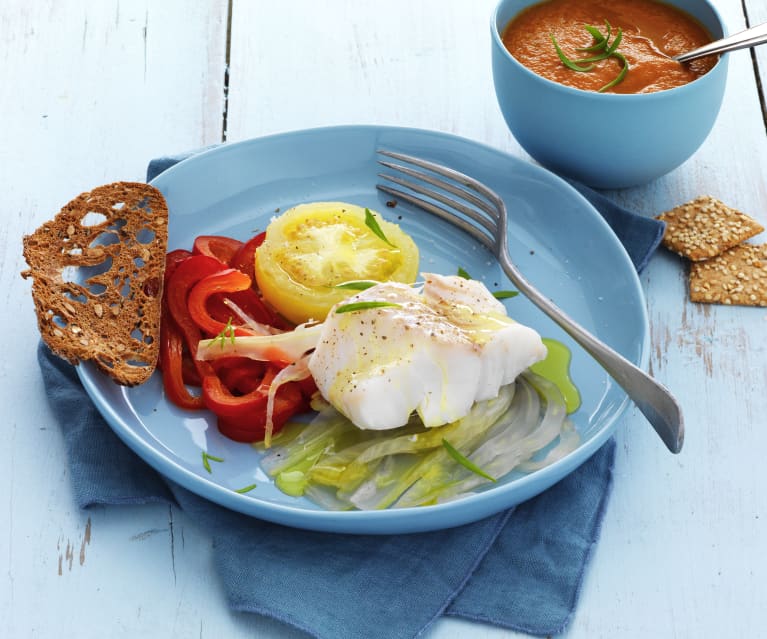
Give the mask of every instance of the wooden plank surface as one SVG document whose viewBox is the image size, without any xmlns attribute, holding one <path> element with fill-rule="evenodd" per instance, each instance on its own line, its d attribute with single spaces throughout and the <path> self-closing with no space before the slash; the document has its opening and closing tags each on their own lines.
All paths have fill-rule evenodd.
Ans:
<svg viewBox="0 0 767 639">
<path fill-rule="evenodd" d="M 762 113 L 766 130 L 767 128 L 767 44 L 763 44 L 749 51 L 749 55 L 751 56 L 755 67 L 755 71 L 759 79 Z M 747 23 L 749 27 L 767 23 L 767 4 L 761 0 L 743 0 L 744 9 L 747 19 Z"/>
<path fill-rule="evenodd" d="M 228 612 L 212 563 L 209 538 L 182 511 L 162 506 L 94 509 L 82 514 L 73 506 L 62 443 L 44 401 L 33 350 L 37 341 L 27 283 L 21 281 L 20 239 L 80 191 L 117 179 L 142 179 L 148 158 L 220 141 L 223 132 L 228 10 L 227 3 L 93 0 L 84 3 L 10 0 L 1 4 L 0 112 L 6 116 L 0 153 L 4 222 L 0 227 L 0 329 L 9 343 L 0 364 L 0 380 L 8 420 L 0 433 L 7 479 L 0 483 L 0 575 L 0 635 L 12 637 L 268 637 L 297 639 L 306 635 L 258 617 Z M 639 414 L 629 414 L 620 433 L 614 492 L 569 638 L 758 636 L 767 566 L 759 559 L 767 526 L 767 468 L 760 458 L 767 442 L 762 416 L 767 414 L 767 309 L 692 306 L 686 296 L 684 263 L 660 251 L 642 277 L 652 328 L 652 370 L 681 398 L 687 417 L 687 443 L 679 458 L 668 455 Z M 494 2 L 299 0 L 290 3 L 233 0 L 226 135 L 228 141 L 306 127 L 361 123 L 392 124 L 452 132 L 527 157 L 504 126 L 493 92 L 489 63 L 489 18 Z M 613 193 L 615 200 L 650 216 L 702 193 L 714 194 L 767 224 L 767 139 L 750 53 L 732 54 L 726 100 L 713 133 L 693 159 L 668 176 L 645 187 Z M 477 624 L 444 619 L 428 632 L 430 639 L 513 637 L 512 632 Z M 716 3 L 733 32 L 745 26 L 744 4 L 752 23 L 767 20 L 762 0 L 722 0 Z"/>
<path fill-rule="evenodd" d="M 373 9 L 375 3 L 350 0 L 323 2 L 303 0 L 271 6 L 245 1 L 234 2 L 228 137 L 233 140 L 288 130 L 343 124 L 375 124 L 417 127 L 454 133 L 509 150 L 519 155 L 524 154 L 504 126 L 494 94 L 490 64 L 490 15 L 495 4 L 493 0 L 445 3 L 439 0 L 395 0 Z"/>
<path fill-rule="evenodd" d="M 0 359 L 0 386 L 5 419 L 0 434 L 5 473 L 0 488 L 0 615 L 3 637 L 131 637 L 157 631 L 162 636 L 202 636 L 204 608 L 226 609 L 219 592 L 199 576 L 211 574 L 207 552 L 210 541 L 176 524 L 174 511 L 164 507 L 97 509 L 81 514 L 73 504 L 62 441 L 46 403 L 35 359 L 38 337 L 27 283 L 18 276 L 24 266 L 20 239 L 80 192 L 113 180 L 143 180 L 147 161 L 153 156 L 219 141 L 221 137 L 226 40 L 226 4 L 174 0 L 163 2 L 4 0 L 0 5 L 0 112 L 3 116 L 0 150 L 0 187 L 3 222 L 0 226 L 0 330 L 8 346 Z M 197 597 L 185 597 L 183 592 L 197 592 Z"/>
</svg>

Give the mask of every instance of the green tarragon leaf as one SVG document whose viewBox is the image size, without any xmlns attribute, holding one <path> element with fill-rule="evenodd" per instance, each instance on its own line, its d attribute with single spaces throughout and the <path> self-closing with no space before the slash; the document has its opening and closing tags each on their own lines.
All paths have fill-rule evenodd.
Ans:
<svg viewBox="0 0 767 639">
<path fill-rule="evenodd" d="M 209 455 L 206 451 L 202 451 L 202 462 L 204 467 L 207 472 L 212 474 L 212 469 L 210 463 L 211 461 L 220 463 L 226 461 L 222 458 Z"/>
<path fill-rule="evenodd" d="M 365 208 L 365 224 L 374 234 L 391 247 L 396 248 L 396 246 L 389 241 L 383 231 L 380 227 L 375 217 L 371 211 L 367 208 Z"/>
<path fill-rule="evenodd" d="M 577 48 L 578 51 L 590 52 L 604 49 L 605 43 L 609 38 L 611 30 L 610 24 L 606 20 L 607 29 L 608 33 L 606 38 L 597 27 L 590 25 L 584 25 L 585 30 L 591 34 L 594 40 L 594 44 L 588 47 Z"/>
<path fill-rule="evenodd" d="M 515 297 L 519 294 L 518 291 L 510 290 L 499 290 L 501 291 L 490 292 L 495 298 L 500 300 L 507 299 Z M 457 270 L 457 276 L 458 276 L 464 279 L 470 280 L 474 279 L 464 268 L 459 266 Z"/>
<path fill-rule="evenodd" d="M 594 67 L 593 63 L 586 66 L 581 65 L 574 61 L 568 58 L 562 50 L 555 37 L 552 33 L 550 37 L 559 58 L 563 65 L 572 70 L 578 72 L 586 72 L 591 71 Z"/>
<path fill-rule="evenodd" d="M 619 27 L 612 42 L 609 41 L 612 34 L 612 25 L 605 19 L 606 35 L 601 32 L 599 28 L 592 25 L 584 25 L 585 30 L 593 37 L 595 43 L 590 46 L 576 49 L 580 51 L 593 53 L 600 52 L 596 55 L 574 60 L 567 57 L 562 50 L 552 33 L 550 37 L 560 60 L 567 68 L 577 72 L 587 72 L 593 70 L 595 62 L 612 58 L 617 59 L 622 65 L 619 74 L 612 80 L 597 90 L 597 92 L 604 92 L 623 81 L 629 69 L 629 64 L 626 58 L 617 50 L 623 39 L 623 29 Z"/>
<path fill-rule="evenodd" d="M 332 288 L 354 290 L 366 290 L 380 283 L 379 282 L 367 280 L 355 280 L 336 285 Z"/>
<path fill-rule="evenodd" d="M 241 494 L 245 494 L 251 491 L 257 487 L 257 484 L 253 484 L 249 485 L 242 488 L 236 489 L 235 492 Z"/>
<path fill-rule="evenodd" d="M 339 306 L 335 309 L 335 313 L 346 313 L 370 309 L 388 307 L 399 307 L 400 304 L 382 301 L 363 301 L 361 302 L 353 302 Z"/>
<path fill-rule="evenodd" d="M 598 90 L 598 92 L 603 92 L 611 88 L 621 82 L 625 77 L 629 69 L 629 64 L 627 60 L 621 53 L 616 52 L 611 55 L 618 59 L 623 65 L 621 70 L 618 76 L 610 82 L 605 85 Z"/>
<path fill-rule="evenodd" d="M 219 341 L 221 348 L 224 349 L 226 343 L 227 337 L 233 345 L 235 342 L 235 329 L 232 323 L 232 317 L 230 316 L 224 328 L 214 339 L 214 341 Z"/>
<path fill-rule="evenodd" d="M 447 439 L 443 438 L 442 441 L 443 446 L 451 457 L 461 465 L 470 471 L 492 482 L 497 482 L 497 479 L 490 475 L 468 459 L 454 447 L 449 442 Z"/>
<path fill-rule="evenodd" d="M 473 279 L 469 273 L 462 267 L 459 266 L 457 270 L 457 276 L 461 277 L 461 278 L 469 280 Z"/>
</svg>

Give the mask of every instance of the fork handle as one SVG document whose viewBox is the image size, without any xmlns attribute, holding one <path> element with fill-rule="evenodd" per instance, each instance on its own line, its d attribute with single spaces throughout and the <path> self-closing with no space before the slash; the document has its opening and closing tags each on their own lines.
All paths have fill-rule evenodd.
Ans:
<svg viewBox="0 0 767 639">
<path fill-rule="evenodd" d="M 604 368 L 626 392 L 628 396 L 637 406 L 672 453 L 679 453 L 682 447 L 684 438 L 684 423 L 680 406 L 670 391 L 641 369 L 582 327 L 529 283 L 513 265 L 506 253 L 502 252 L 499 261 L 504 271 L 517 288 L 541 310 L 554 321 Z"/>
</svg>

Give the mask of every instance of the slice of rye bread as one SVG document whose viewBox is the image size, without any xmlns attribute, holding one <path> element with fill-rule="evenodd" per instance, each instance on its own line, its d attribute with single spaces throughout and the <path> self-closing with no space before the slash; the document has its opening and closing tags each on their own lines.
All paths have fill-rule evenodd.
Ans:
<svg viewBox="0 0 767 639">
<path fill-rule="evenodd" d="M 168 212 L 164 196 L 155 188 L 144 183 L 118 182 L 98 187 L 73 199 L 54 218 L 23 239 L 23 254 L 30 268 L 22 273 L 23 278 L 33 277 L 32 291 L 40 333 L 52 351 L 73 364 L 89 359 L 119 384 L 130 386 L 144 383 L 154 371 L 159 355 L 162 287 L 167 246 Z"/>
</svg>

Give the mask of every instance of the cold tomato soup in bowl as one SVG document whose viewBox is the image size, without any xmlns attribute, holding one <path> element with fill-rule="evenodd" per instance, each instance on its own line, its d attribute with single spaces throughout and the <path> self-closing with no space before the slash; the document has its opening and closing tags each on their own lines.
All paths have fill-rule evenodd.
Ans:
<svg viewBox="0 0 767 639">
<path fill-rule="evenodd" d="M 703 25 L 687 13 L 673 6 L 652 0 L 612 0 L 608 3 L 596 0 L 549 0 L 526 8 L 508 24 L 502 35 L 503 43 L 514 58 L 536 73 L 553 81 L 579 89 L 629 94 L 666 90 L 689 83 L 709 71 L 716 62 L 716 57 L 706 57 L 684 65 L 674 61 L 673 56 L 692 50 L 712 41 L 711 35 Z"/>
<path fill-rule="evenodd" d="M 727 55 L 704 58 L 682 65 L 671 57 L 727 35 L 725 27 L 711 0 L 611 0 L 501 0 L 491 20 L 492 66 L 497 101 L 511 133 L 532 158 L 554 172 L 597 188 L 621 188 L 647 183 L 677 168 L 699 148 L 714 125 L 724 94 L 727 71 Z"/>
</svg>

